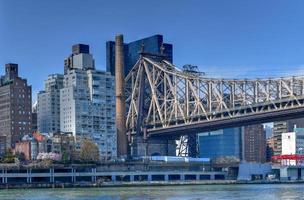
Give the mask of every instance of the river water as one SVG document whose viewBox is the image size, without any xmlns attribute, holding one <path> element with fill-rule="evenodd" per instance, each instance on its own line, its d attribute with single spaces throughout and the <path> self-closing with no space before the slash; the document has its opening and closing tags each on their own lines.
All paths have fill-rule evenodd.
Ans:
<svg viewBox="0 0 304 200">
<path fill-rule="evenodd" d="M 218 199 L 223 200 L 233 199 L 242 200 L 271 200 L 280 199 L 284 200 L 293 199 L 301 200 L 304 199 L 304 184 L 269 184 L 261 185 L 263 184 L 254 185 L 248 184 L 250 185 L 206 185 L 184 186 L 163 186 L 141 187 L 122 187 L 100 188 L 84 188 L 62 189 L 36 189 L 0 190 L 0 200 L 9 200 L 13 199 L 22 200 L 84 200 L 141 200 L 145 199 L 154 200 L 158 199 L 163 200 L 214 200 Z"/>
</svg>

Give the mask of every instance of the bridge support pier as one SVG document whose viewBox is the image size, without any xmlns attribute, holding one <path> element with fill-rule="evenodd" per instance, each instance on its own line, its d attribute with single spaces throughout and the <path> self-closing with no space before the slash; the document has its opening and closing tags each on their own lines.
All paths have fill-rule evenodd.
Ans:
<svg viewBox="0 0 304 200">
<path fill-rule="evenodd" d="M 132 173 L 130 176 L 130 181 L 133 182 L 134 182 L 134 175 Z"/>
<path fill-rule="evenodd" d="M 164 178 L 167 183 L 169 180 L 169 175 L 167 174 L 165 174 L 165 178 Z"/>
<path fill-rule="evenodd" d="M 149 138 L 145 141 L 142 136 L 138 136 L 133 140 L 132 151 L 132 156 L 136 157 L 139 156 L 151 156 L 155 155 L 166 156 L 175 156 L 176 154 L 176 144 L 175 139 L 159 138 Z"/>
<path fill-rule="evenodd" d="M 71 170 L 71 181 L 72 183 L 76 182 L 76 170 L 77 169 L 73 168 Z"/>
<path fill-rule="evenodd" d="M 55 182 L 54 179 L 54 168 L 50 168 L 49 171 L 49 176 L 50 180 L 49 181 L 50 183 L 54 183 Z"/>
<path fill-rule="evenodd" d="M 188 156 L 191 157 L 198 157 L 198 152 L 199 154 L 198 147 L 198 134 L 188 134 Z"/>
<path fill-rule="evenodd" d="M 152 175 L 150 174 L 148 174 L 148 180 L 149 182 L 152 181 Z"/>
<path fill-rule="evenodd" d="M 92 174 L 91 179 L 92 182 L 96 182 L 97 181 L 96 172 L 96 168 L 92 168 L 92 172 L 93 176 Z"/>
<path fill-rule="evenodd" d="M 32 183 L 31 170 L 32 169 L 27 169 L 27 183 Z"/>
<path fill-rule="evenodd" d="M 7 183 L 7 176 L 6 178 L 7 170 L 5 169 L 2 170 L 2 176 L 3 174 L 2 179 L 2 183 L 5 184 Z"/>
<path fill-rule="evenodd" d="M 112 181 L 115 182 L 116 182 L 116 175 L 112 175 L 111 178 Z"/>
</svg>

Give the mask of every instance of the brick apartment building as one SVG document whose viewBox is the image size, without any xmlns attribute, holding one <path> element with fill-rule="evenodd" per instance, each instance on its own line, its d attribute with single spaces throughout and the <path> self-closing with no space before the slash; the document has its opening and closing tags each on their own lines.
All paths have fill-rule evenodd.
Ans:
<svg viewBox="0 0 304 200">
<path fill-rule="evenodd" d="M 31 108 L 32 103 L 31 92 L 31 86 L 27 85 L 27 80 L 22 78 L 18 76 L 18 65 L 10 63 L 5 65 L 5 75 L 1 76 L 0 83 L 0 137 L 2 137 L 2 140 L 5 140 L 6 148 L 14 147 L 16 142 L 21 140 L 23 136 L 30 133 L 32 128 L 31 122 L 32 122 L 31 116 L 32 114 Z"/>
<path fill-rule="evenodd" d="M 262 163 L 266 162 L 266 137 L 263 125 L 259 124 L 260 125 L 253 125 L 245 126 L 244 129 L 244 146 L 243 153 L 244 160 L 248 162 L 253 162 Z"/>
</svg>

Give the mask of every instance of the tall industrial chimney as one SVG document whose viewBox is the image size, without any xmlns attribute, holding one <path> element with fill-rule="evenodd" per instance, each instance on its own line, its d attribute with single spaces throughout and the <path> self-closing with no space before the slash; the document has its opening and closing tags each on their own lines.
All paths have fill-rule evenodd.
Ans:
<svg viewBox="0 0 304 200">
<path fill-rule="evenodd" d="M 127 157 L 127 147 L 126 124 L 125 114 L 126 110 L 125 96 L 124 83 L 124 52 L 123 35 L 121 34 L 117 34 L 115 40 L 115 72 L 116 94 L 116 115 L 117 137 L 117 153 L 119 157 Z"/>
</svg>

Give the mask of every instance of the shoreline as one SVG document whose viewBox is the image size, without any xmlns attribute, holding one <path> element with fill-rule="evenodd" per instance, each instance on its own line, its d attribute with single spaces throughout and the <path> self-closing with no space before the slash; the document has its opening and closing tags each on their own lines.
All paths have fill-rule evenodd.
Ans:
<svg viewBox="0 0 304 200">
<path fill-rule="evenodd" d="M 126 182 L 118 182 L 112 183 L 114 182 L 92 183 L 88 182 L 72 183 L 39 183 L 5 184 L 0 184 L 0 190 L 5 189 L 31 189 L 62 188 L 98 188 L 121 187 L 136 187 L 141 186 L 139 187 L 162 186 L 176 186 L 199 185 L 235 185 L 258 184 L 304 184 L 304 180 L 277 181 L 279 180 L 273 181 L 248 181 L 226 180 L 210 180 L 206 181 L 172 181 L 168 182 L 164 181 L 158 181 Z"/>
</svg>

